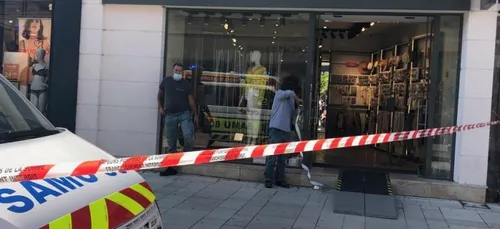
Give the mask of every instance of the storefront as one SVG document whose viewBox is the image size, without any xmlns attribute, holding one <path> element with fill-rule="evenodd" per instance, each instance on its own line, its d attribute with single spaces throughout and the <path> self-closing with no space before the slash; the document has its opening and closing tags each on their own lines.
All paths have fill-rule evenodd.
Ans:
<svg viewBox="0 0 500 229">
<path fill-rule="evenodd" d="M 0 46 L 1 73 L 6 77 L 45 115 L 57 126 L 67 128 L 74 131 L 76 112 L 76 100 L 78 67 L 81 9 L 81 1 L 51 0 L 47 1 L 31 0 L 0 0 L 1 31 L 0 42 L 4 45 Z"/>
<path fill-rule="evenodd" d="M 454 1 L 450 0 L 421 2 L 403 1 L 326 1 L 322 2 L 286 1 L 219 1 L 215 2 L 199 1 L 153 0 L 145 1 L 123 0 L 105 0 L 83 4 L 82 27 L 77 133 L 114 154 L 123 156 L 164 151 L 165 142 L 155 96 L 162 76 L 172 73 L 172 63 L 179 62 L 185 66 L 185 76 L 200 85 L 196 98 L 205 109 L 200 124 L 211 137 L 207 148 L 266 143 L 271 103 L 275 88 L 284 77 L 295 76 L 301 80 L 301 96 L 305 99 L 303 133 L 307 138 L 331 137 L 395 131 L 480 122 L 490 120 L 491 94 L 495 37 L 496 13 L 486 10 L 470 10 L 477 7 L 468 0 Z M 307 160 L 313 168 L 332 167 L 374 167 L 395 172 L 413 173 L 425 178 L 452 180 L 457 184 L 485 188 L 489 130 L 483 129 L 456 136 L 449 136 L 357 149 L 309 154 Z M 320 126 L 320 99 L 325 103 L 326 121 Z M 260 164 L 262 158 L 237 163 Z M 289 160 L 292 168 L 296 160 Z"/>
</svg>

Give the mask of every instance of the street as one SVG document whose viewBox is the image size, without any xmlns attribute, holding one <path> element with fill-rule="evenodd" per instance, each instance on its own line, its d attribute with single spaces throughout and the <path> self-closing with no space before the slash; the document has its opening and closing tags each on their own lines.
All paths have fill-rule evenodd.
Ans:
<svg viewBox="0 0 500 229">
<path fill-rule="evenodd" d="M 157 173 L 145 172 L 143 175 L 156 194 L 164 225 L 164 229 L 244 229 L 364 229 L 427 229 L 442 229 L 446 228 L 455 229 L 500 229 L 500 206 L 496 204 L 488 204 L 488 208 L 478 204 L 465 207 L 458 201 L 410 197 L 397 197 L 399 208 L 399 220 L 394 220 L 337 214 L 333 213 L 333 190 L 327 190 L 319 191 L 308 188 L 301 187 L 265 189 L 261 183 L 243 182 L 206 177 L 185 175 L 169 177 L 160 177 Z"/>
</svg>

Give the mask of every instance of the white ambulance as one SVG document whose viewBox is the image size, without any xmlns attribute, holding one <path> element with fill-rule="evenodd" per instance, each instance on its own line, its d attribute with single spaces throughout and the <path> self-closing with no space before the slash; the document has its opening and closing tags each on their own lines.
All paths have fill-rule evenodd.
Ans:
<svg viewBox="0 0 500 229">
<path fill-rule="evenodd" d="M 154 193 L 142 177 L 137 172 L 126 172 L 70 177 L 66 177 L 9 183 L 0 183 L 0 229 L 109 229 L 113 228 L 126 229 L 162 229 L 161 217 L 156 202 Z M 75 135 L 66 129 L 56 128 L 4 77 L 0 74 L 0 180 L 5 178 L 1 174 L 9 171 L 5 168 L 14 168 L 19 166 L 36 165 L 103 159 L 114 159 L 114 157 L 97 147 Z"/>
</svg>

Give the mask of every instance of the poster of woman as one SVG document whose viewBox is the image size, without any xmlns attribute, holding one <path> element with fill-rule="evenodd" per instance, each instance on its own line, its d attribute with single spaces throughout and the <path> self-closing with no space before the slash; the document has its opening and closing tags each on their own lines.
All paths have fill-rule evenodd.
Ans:
<svg viewBox="0 0 500 229">
<path fill-rule="evenodd" d="M 31 18 L 19 18 L 19 52 L 25 53 L 29 53 L 30 63 L 35 60 L 35 55 L 37 48 L 43 48 L 46 52 L 45 62 L 49 62 L 50 50 L 51 26 L 51 19 Z"/>
</svg>

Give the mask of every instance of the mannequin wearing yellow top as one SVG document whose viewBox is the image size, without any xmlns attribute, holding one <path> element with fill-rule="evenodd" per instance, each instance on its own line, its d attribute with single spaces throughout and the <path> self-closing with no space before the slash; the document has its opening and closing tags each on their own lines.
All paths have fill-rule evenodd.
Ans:
<svg viewBox="0 0 500 229">
<path fill-rule="evenodd" d="M 265 89 L 261 86 L 264 86 L 267 84 L 268 77 L 264 76 L 266 72 L 266 68 L 260 64 L 261 56 L 261 52 L 256 50 L 250 53 L 250 61 L 251 66 L 248 70 L 245 79 L 245 86 L 242 91 L 241 101 L 246 98 L 246 108 L 255 110 L 252 112 L 247 112 L 248 128 L 246 133 L 249 140 L 246 144 L 252 145 L 257 144 L 256 140 L 257 140 L 261 126 L 266 124 L 261 122 L 261 112 L 262 106 L 264 99 L 265 93 Z"/>
<path fill-rule="evenodd" d="M 245 86 L 243 90 L 242 99 L 247 99 L 247 108 L 255 108 L 262 109 L 262 104 L 264 100 L 265 91 L 261 86 L 260 90 L 257 85 L 264 86 L 267 84 L 267 79 L 264 75 L 267 69 L 261 65 L 260 61 L 261 59 L 261 55 L 260 51 L 255 50 L 250 53 L 250 61 L 251 66 L 248 70 L 245 79 Z"/>
</svg>

